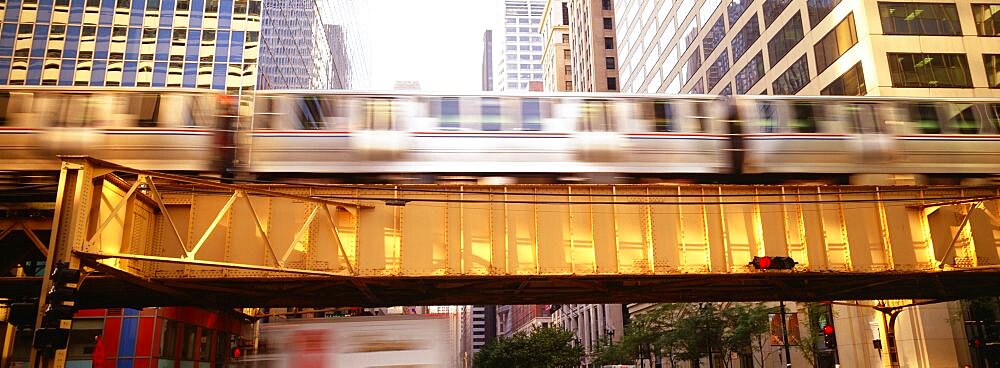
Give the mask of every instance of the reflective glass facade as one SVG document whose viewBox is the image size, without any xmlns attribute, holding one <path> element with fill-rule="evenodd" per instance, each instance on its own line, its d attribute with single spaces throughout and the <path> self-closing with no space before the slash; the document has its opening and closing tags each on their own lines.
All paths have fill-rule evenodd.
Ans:
<svg viewBox="0 0 1000 368">
<path fill-rule="evenodd" d="M 536 81 L 540 83 L 543 81 L 543 67 L 542 63 L 543 49 L 542 37 L 539 31 L 546 3 L 546 0 L 504 0 L 504 23 L 503 42 L 496 42 L 502 46 L 498 70 L 497 91 L 528 91 L 530 82 Z"/>
<path fill-rule="evenodd" d="M 335 83 L 335 45 L 346 44 L 342 40 L 327 38 L 327 32 L 337 20 L 333 11 L 324 20 L 322 7 L 334 3 L 285 0 L 11 0 L 0 3 L 0 84 L 31 85 L 211 88 L 237 95 L 259 88 L 347 88 L 349 84 Z M 341 46 L 339 52 L 349 53 Z"/>
</svg>

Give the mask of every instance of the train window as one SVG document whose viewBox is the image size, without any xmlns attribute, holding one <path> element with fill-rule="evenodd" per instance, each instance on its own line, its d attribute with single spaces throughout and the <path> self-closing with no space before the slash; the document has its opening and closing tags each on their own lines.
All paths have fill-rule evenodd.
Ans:
<svg viewBox="0 0 1000 368">
<path fill-rule="evenodd" d="M 365 117 L 363 129 L 368 130 L 392 130 L 392 126 L 393 100 L 386 98 L 371 98 L 365 101 Z"/>
<path fill-rule="evenodd" d="M 653 112 L 654 130 L 657 132 L 673 132 L 677 131 L 675 127 L 673 119 L 674 119 L 673 111 L 672 107 L 668 101 L 657 101 L 653 103 Z"/>
<path fill-rule="evenodd" d="M 978 134 L 980 130 L 979 122 L 976 121 L 975 116 L 974 105 L 970 104 L 950 104 L 948 115 L 948 125 L 952 131 L 956 131 L 961 134 Z"/>
<path fill-rule="evenodd" d="M 614 125 L 613 102 L 604 100 L 585 100 L 580 106 L 580 122 L 579 131 L 615 131 Z"/>
<path fill-rule="evenodd" d="M 493 97 L 482 98 L 481 105 L 482 119 L 482 130 L 487 131 L 497 131 L 501 130 L 501 121 L 502 119 L 500 99 Z"/>
<path fill-rule="evenodd" d="M 935 105 L 931 104 L 915 104 L 910 106 L 910 120 L 917 129 L 920 134 L 941 134 L 941 129 Z"/>
<path fill-rule="evenodd" d="M 540 102 L 538 99 L 528 98 L 523 100 L 522 99 L 521 110 L 522 125 L 520 130 L 525 131 L 541 131 L 542 107 Z"/>
<path fill-rule="evenodd" d="M 453 97 L 445 97 L 440 99 L 440 116 L 439 125 L 441 128 L 456 129 L 460 128 L 460 102 L 459 98 Z"/>
<path fill-rule="evenodd" d="M 321 101 L 319 97 L 315 96 L 305 96 L 300 99 L 296 99 L 297 105 L 298 105 L 296 110 L 301 129 L 308 130 L 320 130 L 325 128 L 324 124 L 323 115 L 321 109 Z"/>
<path fill-rule="evenodd" d="M 991 123 L 994 128 L 996 132 L 1000 133 L 1000 104 L 989 104 L 984 106 L 986 111 L 986 119 Z"/>
<path fill-rule="evenodd" d="M 263 129 L 271 129 L 272 119 L 276 112 L 273 111 L 274 101 L 272 97 L 266 96 L 256 96 L 254 100 L 254 112 L 252 124 L 254 130 Z"/>
<path fill-rule="evenodd" d="M 0 126 L 6 125 L 7 121 L 7 108 L 9 100 L 9 93 L 5 92 L 0 92 Z"/>
<path fill-rule="evenodd" d="M 856 132 L 861 133 L 877 133 L 883 130 L 880 123 L 877 118 L 876 107 L 874 104 L 848 104 L 846 107 L 847 112 Z"/>
<path fill-rule="evenodd" d="M 819 114 L 818 110 L 819 106 L 812 103 L 795 103 L 793 106 L 793 115 L 789 125 L 796 133 L 814 133 L 818 132 L 818 124 Z"/>
<path fill-rule="evenodd" d="M 762 101 L 757 104 L 759 112 L 759 123 L 761 127 L 761 131 L 764 133 L 778 133 L 777 107 L 774 103 Z"/>
<path fill-rule="evenodd" d="M 140 127 L 156 127 L 159 113 L 160 101 L 160 96 L 156 94 L 138 94 L 132 96 L 132 99 L 129 113 L 135 117 L 137 126 Z"/>
<path fill-rule="evenodd" d="M 709 115 L 710 108 L 709 110 L 710 104 L 714 101 L 693 101 L 694 109 L 694 113 L 692 117 L 695 121 L 697 125 L 698 132 L 704 133 L 709 131 L 709 122 L 711 118 Z"/>
<path fill-rule="evenodd" d="M 82 127 L 87 125 L 87 121 L 92 118 L 95 103 L 89 95 L 65 95 L 54 97 L 55 100 L 59 101 L 57 106 L 61 106 L 61 112 L 52 122 L 52 127 Z"/>
</svg>

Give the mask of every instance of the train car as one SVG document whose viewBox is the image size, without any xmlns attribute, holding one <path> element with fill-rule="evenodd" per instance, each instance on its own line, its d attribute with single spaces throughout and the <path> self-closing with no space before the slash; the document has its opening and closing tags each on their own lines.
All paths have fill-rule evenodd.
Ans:
<svg viewBox="0 0 1000 368">
<path fill-rule="evenodd" d="M 304 91 L 262 91 L 257 93 L 255 115 L 245 142 L 247 169 L 255 173 L 399 174 L 494 175 L 628 174 L 724 173 L 730 166 L 726 160 L 727 129 L 720 118 L 725 109 L 723 103 L 706 96 L 665 97 L 649 96 L 635 98 L 609 94 L 511 95 L 403 94 L 375 94 Z"/>
<path fill-rule="evenodd" d="M 984 176 L 1000 174 L 1000 117 L 1000 105 L 995 101 L 964 99 L 944 99 L 774 96 L 758 97 L 745 96 L 739 99 L 746 153 L 743 165 L 746 173 L 850 174 L 906 174 Z"/>
<path fill-rule="evenodd" d="M 87 155 L 135 168 L 166 171 L 214 171 L 218 165 L 219 149 L 217 133 L 220 92 L 190 89 L 104 88 L 3 87 L 0 91 L 0 170 L 23 171 L 51 171 L 59 169 L 57 155 Z"/>
</svg>

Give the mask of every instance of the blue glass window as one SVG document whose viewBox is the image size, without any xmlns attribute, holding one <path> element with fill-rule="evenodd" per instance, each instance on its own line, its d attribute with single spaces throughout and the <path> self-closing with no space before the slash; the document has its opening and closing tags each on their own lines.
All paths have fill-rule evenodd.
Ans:
<svg viewBox="0 0 1000 368">
<path fill-rule="evenodd" d="M 44 57 L 45 48 L 48 34 L 49 26 L 40 25 L 35 27 L 34 32 L 31 51 L 31 57 Z"/>
<path fill-rule="evenodd" d="M 143 18 L 144 0 L 132 0 L 131 8 L 131 12 L 129 26 L 142 26 L 143 22 Z"/>
<path fill-rule="evenodd" d="M 94 56 L 95 59 L 106 59 L 108 56 L 108 52 L 110 43 L 111 35 L 111 27 L 100 27 L 97 33 L 96 48 Z"/>
<path fill-rule="evenodd" d="M 199 51 L 201 36 L 201 31 L 197 30 L 189 30 L 188 35 L 187 44 L 187 48 L 185 54 L 185 61 L 198 61 L 199 57 Z"/>
<path fill-rule="evenodd" d="M 6 11 L 4 19 L 5 22 L 17 22 L 20 14 L 20 10 L 21 0 L 9 0 L 7 2 Z"/>
<path fill-rule="evenodd" d="M 133 61 L 126 61 L 123 68 L 122 79 L 122 86 L 129 87 L 134 87 L 136 82 L 137 62 Z M 133 0 L 136 1 L 141 1 L 139 0 Z"/>
<path fill-rule="evenodd" d="M 112 23 L 114 12 L 115 1 L 105 0 L 102 4 L 100 11 L 99 24 L 102 25 L 109 25 Z"/>
<path fill-rule="evenodd" d="M 202 22 L 204 11 L 204 4 L 205 0 L 193 0 L 191 4 L 190 17 L 190 23 L 189 27 L 194 28 L 199 28 L 202 26 Z"/>
<path fill-rule="evenodd" d="M 162 0 L 161 6 L 160 21 L 160 27 L 168 27 L 172 26 L 173 22 L 175 3 L 176 0 Z"/>
<path fill-rule="evenodd" d="M 40 0 L 39 2 L 37 15 L 36 18 L 36 23 L 49 23 L 51 19 L 52 12 L 53 6 L 53 0 Z"/>
<path fill-rule="evenodd" d="M 216 38 L 215 61 L 218 62 L 223 62 L 227 61 L 228 50 L 229 44 L 229 40 L 230 32 L 226 31 L 219 31 Z"/>
<path fill-rule="evenodd" d="M 169 55 L 169 50 L 171 39 L 171 30 L 166 28 L 161 28 L 158 32 L 157 37 L 156 56 L 155 60 L 167 60 Z"/>
<path fill-rule="evenodd" d="M 69 86 L 73 85 L 73 79 L 75 67 L 75 60 L 63 60 L 61 64 L 61 69 L 59 75 L 59 79 L 58 84 L 62 86 Z"/>
<path fill-rule="evenodd" d="M 13 48 L 14 42 L 16 38 L 16 32 L 17 24 L 4 24 L 0 33 L 0 56 L 12 56 L 13 52 Z"/>
<path fill-rule="evenodd" d="M 166 62 L 157 62 L 154 66 L 152 82 L 152 87 L 164 87 L 165 85 L 168 66 Z"/>
<path fill-rule="evenodd" d="M 67 30 L 66 38 L 63 55 L 64 58 L 75 58 L 77 55 L 78 46 L 80 37 L 81 27 L 79 26 L 69 26 Z"/>
<path fill-rule="evenodd" d="M 225 84 L 227 68 L 227 64 L 222 63 L 218 63 L 214 65 L 213 72 L 213 78 L 212 89 L 218 89 L 220 90 L 225 88 Z"/>
<path fill-rule="evenodd" d="M 73 0 L 70 7 L 70 11 L 69 24 L 80 24 L 82 21 L 82 17 L 84 9 L 84 0 Z"/>
<path fill-rule="evenodd" d="M 245 32 L 239 31 L 232 33 L 232 40 L 230 46 L 229 62 L 235 62 L 237 63 L 242 62 L 242 57 L 244 49 L 244 42 Z"/>
<path fill-rule="evenodd" d="M 183 87 L 187 87 L 192 88 L 196 87 L 196 83 L 198 70 L 198 63 L 186 63 L 184 67 Z"/>
<path fill-rule="evenodd" d="M 107 66 L 107 61 L 94 61 L 93 64 L 91 76 L 91 86 L 104 86 L 104 83 Z"/>
<path fill-rule="evenodd" d="M 222 0 L 220 6 L 219 29 L 227 29 L 231 28 L 231 22 L 233 14 L 233 0 Z"/>
<path fill-rule="evenodd" d="M 29 62 L 29 67 L 27 76 L 26 85 L 40 85 L 41 76 L 43 65 L 43 59 L 31 59 Z"/>
<path fill-rule="evenodd" d="M 134 60 L 138 59 L 139 51 L 141 43 L 142 28 L 131 28 L 128 32 L 127 44 L 126 46 L 125 59 L 130 60 Z"/>
<path fill-rule="evenodd" d="M 0 58 L 0 84 L 8 84 L 8 79 L 11 61 L 10 58 Z"/>
</svg>

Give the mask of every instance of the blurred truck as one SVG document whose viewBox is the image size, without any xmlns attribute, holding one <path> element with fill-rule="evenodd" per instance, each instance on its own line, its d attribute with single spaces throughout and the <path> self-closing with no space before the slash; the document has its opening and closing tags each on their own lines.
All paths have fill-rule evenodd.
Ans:
<svg viewBox="0 0 1000 368">
<path fill-rule="evenodd" d="M 450 333 L 450 318 L 446 315 L 388 315 L 381 316 L 347 317 L 299 320 L 262 324 L 261 337 L 269 354 L 267 366 L 278 368 L 362 368 L 368 367 L 453 368 L 455 344 Z"/>
</svg>

